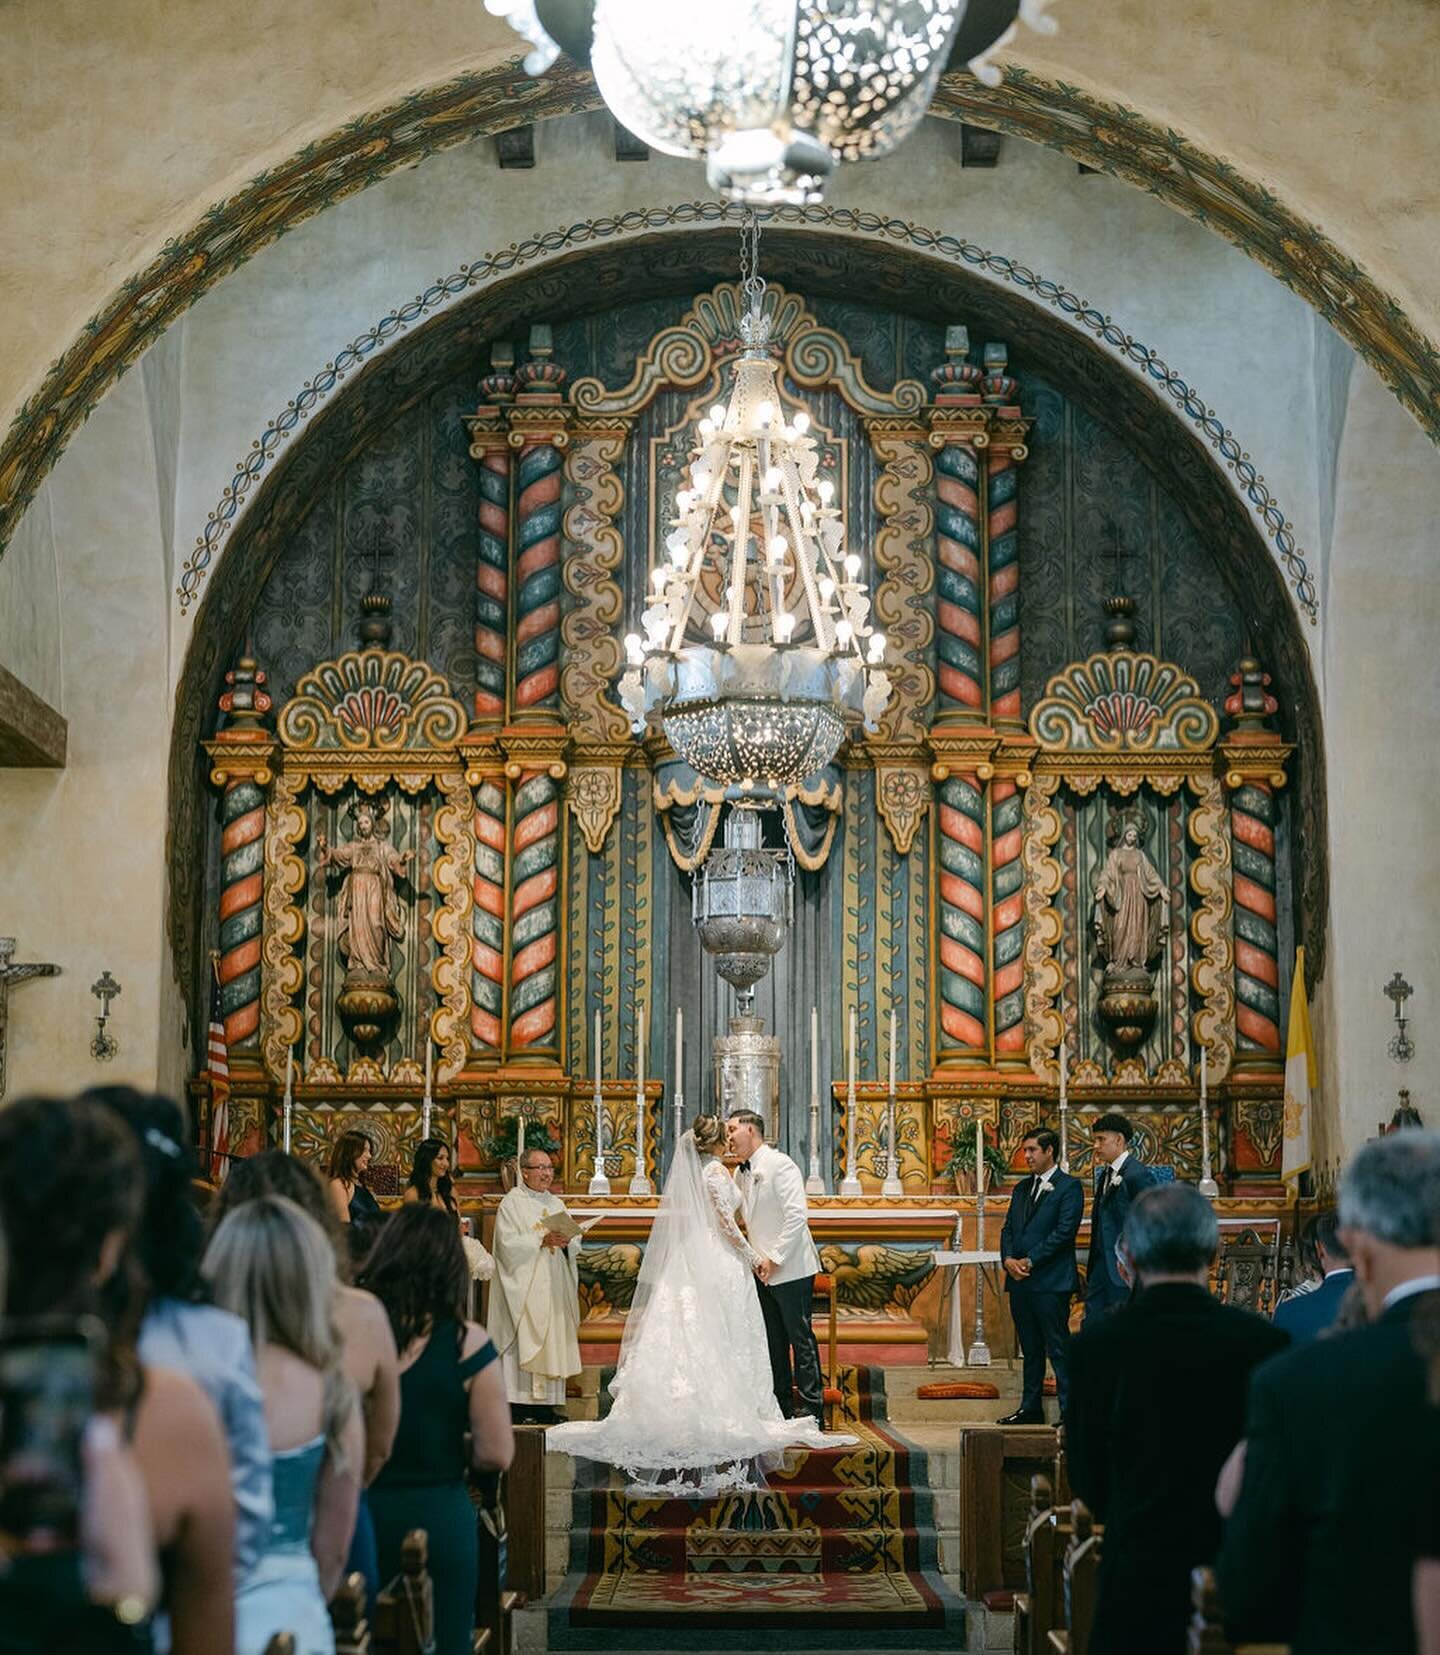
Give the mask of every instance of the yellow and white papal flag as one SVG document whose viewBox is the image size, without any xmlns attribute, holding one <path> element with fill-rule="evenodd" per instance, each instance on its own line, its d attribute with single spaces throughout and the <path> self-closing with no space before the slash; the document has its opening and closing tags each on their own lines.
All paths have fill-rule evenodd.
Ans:
<svg viewBox="0 0 1440 1655">
<path fill-rule="evenodd" d="M 1282 1178 L 1290 1188 L 1292 1198 L 1298 1193 L 1298 1178 L 1311 1167 L 1311 1107 L 1318 1080 L 1313 1038 L 1305 989 L 1304 948 L 1297 948 L 1292 984 L 1285 1075 L 1283 1119 Z"/>
</svg>

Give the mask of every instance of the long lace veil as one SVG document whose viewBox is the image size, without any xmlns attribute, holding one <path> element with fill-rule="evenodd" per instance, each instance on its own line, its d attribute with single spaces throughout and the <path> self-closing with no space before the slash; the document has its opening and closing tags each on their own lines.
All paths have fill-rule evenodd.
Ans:
<svg viewBox="0 0 1440 1655">
<path fill-rule="evenodd" d="M 640 1268 L 632 1304 L 628 1311 L 612 1390 L 623 1385 L 627 1362 L 639 1345 L 647 1319 L 652 1314 L 660 1284 L 664 1280 L 667 1304 L 685 1301 L 690 1290 L 704 1294 L 708 1266 L 717 1239 L 703 1177 L 703 1168 L 692 1130 L 684 1132 L 672 1160 Z"/>
</svg>

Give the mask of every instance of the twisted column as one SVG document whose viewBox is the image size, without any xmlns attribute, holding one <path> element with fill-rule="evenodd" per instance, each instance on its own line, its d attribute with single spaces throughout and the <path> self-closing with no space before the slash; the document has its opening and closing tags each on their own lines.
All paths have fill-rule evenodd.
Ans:
<svg viewBox="0 0 1440 1655">
<path fill-rule="evenodd" d="M 559 923 L 560 795 L 556 781 L 547 770 L 527 769 L 519 775 L 514 797 L 513 888 L 511 903 L 512 947 L 509 1047 L 520 1052 L 554 1045 L 557 1032 L 557 964 Z"/>
<path fill-rule="evenodd" d="M 1019 724 L 1021 711 L 1020 678 L 1019 571 L 1017 481 L 1016 459 L 1011 452 L 990 450 L 987 459 L 988 612 L 989 632 L 989 698 L 991 718 Z"/>
<path fill-rule="evenodd" d="M 505 796 L 501 787 L 489 779 L 477 788 L 473 823 L 474 841 L 474 871 L 472 916 L 471 1029 L 474 1045 L 498 1052 L 502 1045 L 505 907 Z"/>
<path fill-rule="evenodd" d="M 949 443 L 940 448 L 935 461 L 937 500 L 937 642 L 939 693 L 936 717 L 966 713 L 979 714 L 983 708 L 982 655 L 982 595 L 979 472 L 976 452 L 971 446 Z"/>
<path fill-rule="evenodd" d="M 1277 927 L 1275 834 L 1276 800 L 1270 784 L 1253 778 L 1233 792 L 1231 804 L 1236 986 L 1237 1042 L 1239 1049 L 1271 1054 L 1281 1053 L 1279 950 Z"/>
<path fill-rule="evenodd" d="M 1025 1048 L 1024 1006 L 1022 823 L 1023 800 L 1015 779 L 999 776 L 990 784 L 992 894 L 991 911 L 995 1054 L 997 1059 L 1003 1055 L 1023 1055 Z"/>
<path fill-rule="evenodd" d="M 985 991 L 984 799 L 978 777 L 971 775 L 948 776 L 939 786 L 939 953 L 941 969 L 941 1052 L 956 1048 L 984 1053 L 986 1048 Z"/>
<path fill-rule="evenodd" d="M 203 744 L 211 762 L 210 781 L 222 790 L 221 820 L 218 976 L 226 1043 L 229 1049 L 255 1053 L 258 1059 L 263 931 L 264 851 L 267 795 L 276 743 L 265 724 L 273 702 L 265 688 L 266 674 L 248 653 L 225 676 L 226 688 L 217 701 L 222 719 L 215 736 Z"/>
<path fill-rule="evenodd" d="M 226 1045 L 231 1048 L 257 1046 L 260 1008 L 265 810 L 265 791 L 252 776 L 233 776 L 226 782 L 222 800 L 221 887 L 219 906 L 219 976 Z"/>
<path fill-rule="evenodd" d="M 475 630 L 476 672 L 475 719 L 481 723 L 502 721 L 505 715 L 505 686 L 510 516 L 511 455 L 506 448 L 485 446 L 480 456 L 480 493 Z"/>
<path fill-rule="evenodd" d="M 559 713 L 558 674 L 560 603 L 561 452 L 546 441 L 522 448 L 518 470 L 517 532 L 516 670 L 515 711 L 521 717 L 538 712 Z"/>
</svg>

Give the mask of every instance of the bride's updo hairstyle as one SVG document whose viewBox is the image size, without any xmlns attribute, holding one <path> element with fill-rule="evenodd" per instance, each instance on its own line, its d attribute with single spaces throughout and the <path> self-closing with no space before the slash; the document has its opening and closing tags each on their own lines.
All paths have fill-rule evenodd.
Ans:
<svg viewBox="0 0 1440 1655">
<path fill-rule="evenodd" d="M 727 1141 L 726 1123 L 724 1117 L 718 1115 L 701 1115 L 696 1117 L 693 1127 L 694 1139 L 697 1150 L 703 1154 L 712 1152 L 718 1147 L 723 1147 Z"/>
</svg>

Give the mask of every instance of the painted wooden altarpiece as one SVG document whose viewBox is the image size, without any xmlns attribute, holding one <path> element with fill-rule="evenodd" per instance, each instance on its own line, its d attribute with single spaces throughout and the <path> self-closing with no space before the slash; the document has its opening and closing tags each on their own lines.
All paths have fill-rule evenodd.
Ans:
<svg viewBox="0 0 1440 1655">
<path fill-rule="evenodd" d="M 1200 537 L 1138 458 L 1001 342 L 770 287 L 786 393 L 807 407 L 890 641 L 896 692 L 880 730 L 782 802 L 799 863 L 795 927 L 759 1003 L 785 1047 L 780 1139 L 803 1167 L 809 1155 L 809 1006 L 821 1010 L 820 1152 L 827 1189 L 837 1188 L 848 1128 L 843 1031 L 858 1014 L 857 1200 L 816 1199 L 817 1232 L 854 1308 L 881 1319 L 902 1316 L 930 1277 L 929 1251 L 954 1228 L 953 1145 L 973 1142 L 977 1120 L 1017 1173 L 1024 1131 L 1057 1121 L 1060 1050 L 1067 1054 L 1071 1166 L 1088 1169 L 1087 1114 L 1117 1106 L 1133 1119 L 1142 1158 L 1200 1175 L 1200 1052 L 1205 1052 L 1214 1172 L 1237 1211 L 1260 1211 L 1276 1193 L 1282 1121 L 1282 1005 L 1288 992 L 1291 749 L 1277 732 L 1275 695 Z M 294 1147 L 315 1159 L 358 1114 L 384 1163 L 406 1166 L 420 1132 L 426 1044 L 433 1052 L 435 1121 L 455 1139 L 468 1198 L 499 1190 L 499 1147 L 511 1116 L 558 1144 L 564 1186 L 583 1190 L 595 1148 L 593 1025 L 600 1016 L 600 1112 L 613 1188 L 623 1191 L 636 1164 L 637 1013 L 645 1008 L 646 1169 L 659 1183 L 674 1133 L 673 1011 L 686 1010 L 686 1113 L 713 1104 L 706 1053 L 730 1008 L 688 925 L 688 876 L 713 844 L 725 804 L 657 739 L 633 740 L 614 689 L 699 416 L 721 395 L 738 344 L 738 289 L 724 283 L 683 303 L 654 300 L 488 343 L 488 370 L 430 388 L 330 485 L 267 580 L 205 748 L 219 803 L 204 869 L 232 1076 L 230 1147 L 241 1154 L 278 1140 L 286 1066 L 294 1064 Z M 1121 842 L 1148 871 L 1148 992 L 1119 1016 L 1095 895 Z M 586 1251 L 587 1317 L 602 1319 L 627 1303 L 651 1204 L 616 1198 L 617 1219 Z M 367 1000 L 341 944 L 365 891 L 375 899 L 387 992 Z M 901 1031 L 896 1133 L 904 1200 L 880 1201 L 890 1012 Z M 357 835 L 386 849 L 363 889 Z"/>
</svg>

